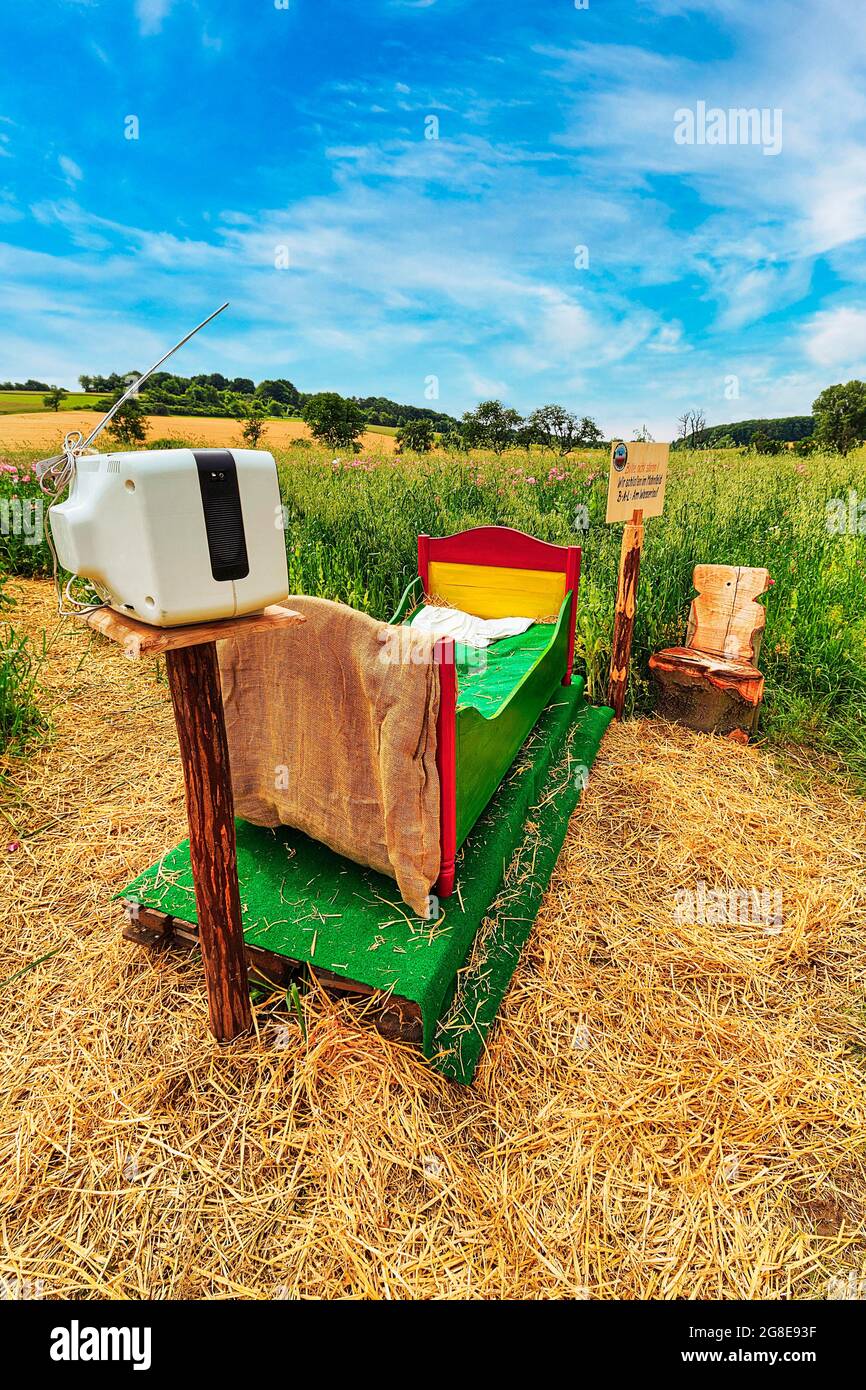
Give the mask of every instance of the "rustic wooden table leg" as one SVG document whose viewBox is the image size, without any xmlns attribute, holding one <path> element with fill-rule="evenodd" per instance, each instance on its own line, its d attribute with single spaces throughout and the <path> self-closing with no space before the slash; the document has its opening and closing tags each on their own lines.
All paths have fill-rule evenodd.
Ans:
<svg viewBox="0 0 866 1390">
<path fill-rule="evenodd" d="M 228 748 L 215 641 L 166 651 L 166 662 L 184 773 L 190 840 L 190 859 L 195 889 L 200 943 L 207 988 L 210 1028 L 219 1042 L 229 1042 L 251 1029 L 252 1021 L 238 882 L 233 800 Z"/>
<path fill-rule="evenodd" d="M 608 703 L 614 710 L 616 719 L 622 720 L 628 679 L 642 547 L 644 532 L 642 510 L 635 510 L 631 522 L 625 525 L 622 540 L 609 680 Z"/>
</svg>

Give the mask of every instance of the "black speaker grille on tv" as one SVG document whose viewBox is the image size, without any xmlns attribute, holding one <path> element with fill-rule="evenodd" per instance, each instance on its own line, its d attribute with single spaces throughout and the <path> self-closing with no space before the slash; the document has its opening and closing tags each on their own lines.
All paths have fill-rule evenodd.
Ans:
<svg viewBox="0 0 866 1390">
<path fill-rule="evenodd" d="M 212 573 L 217 581 L 227 581 L 245 578 L 249 573 L 249 567 L 236 465 L 232 452 L 225 450 L 199 450 L 194 452 L 198 473 Z"/>
</svg>

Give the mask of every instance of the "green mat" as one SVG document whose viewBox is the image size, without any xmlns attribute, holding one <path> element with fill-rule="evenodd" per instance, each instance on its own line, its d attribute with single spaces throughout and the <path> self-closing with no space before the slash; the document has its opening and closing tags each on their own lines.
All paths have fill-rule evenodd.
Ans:
<svg viewBox="0 0 866 1390">
<path fill-rule="evenodd" d="M 245 936 L 250 943 L 417 1002 L 423 1019 L 423 1051 L 435 1067 L 456 1080 L 469 1082 L 535 916 L 566 833 L 568 822 L 612 712 L 585 705 L 582 680 L 557 692 L 458 857 L 458 894 L 443 903 L 438 926 L 411 917 L 400 899 L 394 881 L 343 858 L 292 828 L 266 829 L 237 821 L 237 851 Z M 119 896 L 187 921 L 197 921 L 187 840 L 141 874 Z M 482 922 L 486 923 L 467 967 L 463 968 Z M 513 865 L 503 892 L 499 892 L 509 865 Z"/>
</svg>

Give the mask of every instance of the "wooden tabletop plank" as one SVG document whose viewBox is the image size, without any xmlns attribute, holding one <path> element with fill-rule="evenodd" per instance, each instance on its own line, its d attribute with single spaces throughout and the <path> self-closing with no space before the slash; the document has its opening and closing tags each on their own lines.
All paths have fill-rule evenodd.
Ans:
<svg viewBox="0 0 866 1390">
<path fill-rule="evenodd" d="M 152 626 L 108 607 L 99 608 L 82 617 L 89 627 L 122 647 L 126 656 L 133 659 L 145 656 L 155 656 L 169 651 L 240 636 L 246 633 L 289 626 L 306 622 L 302 615 L 280 605 L 270 605 L 260 613 L 197 624 L 168 628 Z"/>
</svg>

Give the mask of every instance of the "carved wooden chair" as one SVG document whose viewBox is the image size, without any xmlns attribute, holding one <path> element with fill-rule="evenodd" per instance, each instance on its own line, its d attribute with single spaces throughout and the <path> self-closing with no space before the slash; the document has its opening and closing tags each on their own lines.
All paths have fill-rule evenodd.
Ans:
<svg viewBox="0 0 866 1390">
<path fill-rule="evenodd" d="M 764 691 L 764 679 L 756 666 L 767 613 L 755 599 L 773 584 L 767 569 L 717 565 L 697 565 L 692 578 L 697 594 L 691 605 L 684 647 L 669 648 L 651 655 L 649 666 L 658 689 L 658 712 L 697 731 L 720 733 L 745 743 L 756 728 Z"/>
</svg>

